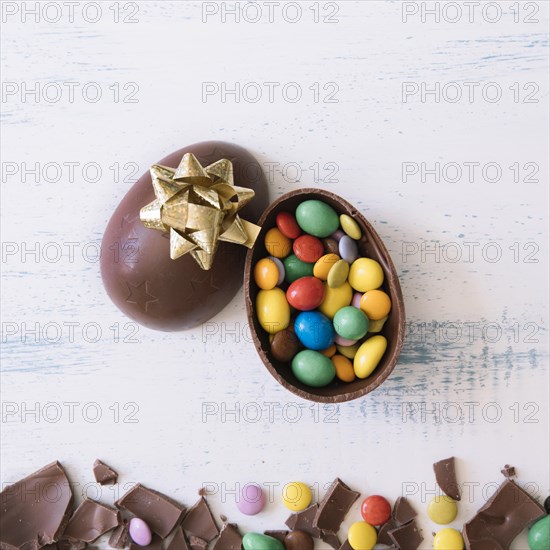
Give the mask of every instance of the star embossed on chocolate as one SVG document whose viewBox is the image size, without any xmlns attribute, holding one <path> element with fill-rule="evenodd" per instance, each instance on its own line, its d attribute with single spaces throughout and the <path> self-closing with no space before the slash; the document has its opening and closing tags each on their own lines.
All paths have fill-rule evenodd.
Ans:
<svg viewBox="0 0 550 550">
<path fill-rule="evenodd" d="M 196 297 L 199 295 L 204 296 L 204 300 L 205 304 L 208 301 L 208 297 L 213 294 L 221 288 L 214 282 L 213 271 L 208 271 L 206 276 L 205 276 L 200 279 L 192 279 L 190 283 L 193 290 L 192 295 Z M 202 289 L 206 289 L 204 294 Z"/>
<path fill-rule="evenodd" d="M 131 224 L 137 220 L 139 216 L 139 212 L 128 212 L 121 218 L 121 222 L 120 226 L 122 229 L 125 225 L 129 225 Z"/>
<path fill-rule="evenodd" d="M 126 298 L 126 302 L 135 304 L 143 311 L 147 313 L 151 303 L 158 302 L 158 298 L 151 294 L 149 281 L 144 281 L 137 285 L 127 282 L 126 283 L 129 293 L 128 297 Z"/>
</svg>

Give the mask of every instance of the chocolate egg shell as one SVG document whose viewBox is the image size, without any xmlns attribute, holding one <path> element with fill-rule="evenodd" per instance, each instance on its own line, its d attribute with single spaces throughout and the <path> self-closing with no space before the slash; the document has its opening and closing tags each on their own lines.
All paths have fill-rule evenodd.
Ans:
<svg viewBox="0 0 550 550">
<path fill-rule="evenodd" d="M 286 194 L 270 205 L 258 222 L 262 229 L 254 246 L 247 254 L 245 269 L 245 285 L 244 292 L 248 319 L 253 340 L 258 353 L 264 364 L 277 381 L 287 389 L 302 398 L 318 402 L 332 403 L 348 401 L 358 398 L 374 390 L 390 375 L 396 364 L 404 342 L 405 326 L 405 312 L 402 294 L 396 270 L 388 252 L 379 236 L 371 225 L 356 208 L 340 197 L 330 192 L 319 189 L 300 189 Z M 301 383 L 293 374 L 287 363 L 277 361 L 270 350 L 269 337 L 260 327 L 254 308 L 255 300 L 259 289 L 254 282 L 252 274 L 254 266 L 258 260 L 267 255 L 263 244 L 265 232 L 275 225 L 276 214 L 281 211 L 294 212 L 299 203 L 311 199 L 322 200 L 334 208 L 338 214 L 348 214 L 361 226 L 362 238 L 357 241 L 360 255 L 377 260 L 384 270 L 385 280 L 382 288 L 391 298 L 392 310 L 380 334 L 386 337 L 388 344 L 385 354 L 373 373 L 368 378 L 355 380 L 348 383 L 336 379 L 327 386 L 314 388 Z"/>
<path fill-rule="evenodd" d="M 107 294 L 123 313 L 140 324 L 156 330 L 174 331 L 192 328 L 205 322 L 222 310 L 234 296 L 241 286 L 247 249 L 243 246 L 220 241 L 212 268 L 206 271 L 201 269 L 189 253 L 175 260 L 170 259 L 169 235 L 156 230 L 145 228 L 140 219 L 140 209 L 155 199 L 149 171 L 147 171 L 128 192 L 117 207 L 108 224 L 102 241 L 101 274 Z M 224 158 L 229 159 L 233 164 L 235 185 L 254 189 L 256 195 L 252 201 L 238 213 L 244 219 L 255 223 L 268 204 L 268 192 L 266 178 L 260 165 L 248 151 L 234 144 L 216 141 L 196 143 L 181 149 L 160 160 L 158 164 L 176 168 L 185 153 L 192 152 L 204 167 Z"/>
</svg>

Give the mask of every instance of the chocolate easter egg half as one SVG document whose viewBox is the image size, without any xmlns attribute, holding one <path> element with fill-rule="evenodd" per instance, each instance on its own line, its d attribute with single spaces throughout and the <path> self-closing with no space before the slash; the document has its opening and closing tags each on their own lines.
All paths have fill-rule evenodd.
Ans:
<svg viewBox="0 0 550 550">
<path fill-rule="evenodd" d="M 219 242 L 212 268 L 203 271 L 190 252 L 174 260 L 170 256 L 170 237 L 168 233 L 145 227 L 140 218 L 140 209 L 156 199 L 150 174 L 148 170 L 135 184 L 118 205 L 108 224 L 102 241 L 101 274 L 107 293 L 117 307 L 128 317 L 149 328 L 166 331 L 174 331 L 193 328 L 210 319 L 227 305 L 242 285 L 244 265 L 247 250 L 246 246 L 225 242 Z M 204 168 L 223 158 L 232 161 L 235 186 L 253 189 L 256 195 L 238 214 L 243 219 L 255 224 L 269 203 L 266 179 L 261 167 L 254 157 L 244 148 L 226 142 L 210 141 L 188 146 L 173 153 L 159 161 L 159 165 L 176 168 L 186 153 L 193 153 Z"/>
</svg>

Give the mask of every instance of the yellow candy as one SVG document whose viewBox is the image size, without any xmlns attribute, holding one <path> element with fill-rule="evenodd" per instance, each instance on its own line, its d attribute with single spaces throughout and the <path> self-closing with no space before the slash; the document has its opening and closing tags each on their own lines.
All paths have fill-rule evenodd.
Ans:
<svg viewBox="0 0 550 550">
<path fill-rule="evenodd" d="M 256 311 L 259 322 L 263 329 L 270 334 L 274 334 L 288 327 L 290 320 L 290 307 L 286 299 L 286 293 L 278 287 L 270 290 L 259 290 L 256 300 Z"/>
<path fill-rule="evenodd" d="M 254 279 L 259 288 L 264 290 L 268 290 L 272 289 L 276 286 L 279 276 L 278 268 L 274 261 L 268 258 L 264 258 L 257 262 L 254 269 Z"/>
<path fill-rule="evenodd" d="M 294 512 L 298 512 L 304 510 L 310 505 L 312 498 L 312 494 L 310 488 L 305 484 L 301 482 L 292 482 L 285 485 L 283 489 L 283 503 L 288 509 Z"/>
<path fill-rule="evenodd" d="M 379 288 L 384 282 L 384 273 L 379 263 L 371 258 L 359 258 L 353 262 L 350 269 L 348 281 L 353 288 L 360 292 L 367 292 L 367 291 Z"/>
<path fill-rule="evenodd" d="M 434 550 L 463 550 L 464 546 L 463 540 L 462 536 L 460 532 L 454 529 L 450 528 L 444 528 L 438 532 L 435 536 L 433 543 Z"/>
<path fill-rule="evenodd" d="M 344 232 L 350 237 L 355 240 L 359 240 L 361 237 L 361 231 L 360 227 L 357 223 L 350 215 L 342 214 L 339 219 L 340 219 L 340 224 Z"/>
<path fill-rule="evenodd" d="M 322 256 L 315 264 L 313 270 L 313 275 L 318 278 L 324 281 L 327 280 L 328 274 L 334 264 L 340 260 L 340 258 L 337 254 L 332 253 Z"/>
<path fill-rule="evenodd" d="M 384 291 L 375 289 L 366 292 L 360 299 L 360 308 L 367 316 L 369 320 L 376 321 L 388 316 L 391 308 L 391 301 L 389 296 Z"/>
<path fill-rule="evenodd" d="M 374 370 L 379 363 L 387 348 L 387 341 L 385 337 L 380 335 L 376 335 L 366 340 L 359 348 L 354 358 L 354 370 L 357 377 L 363 379 L 368 377 Z"/>
<path fill-rule="evenodd" d="M 372 550 L 376 544 L 377 538 L 377 533 L 374 527 L 363 521 L 358 521 L 351 525 L 348 531 L 348 541 L 353 550 Z"/>
<path fill-rule="evenodd" d="M 278 228 L 271 228 L 266 234 L 264 243 L 268 254 L 277 258 L 284 258 L 290 254 L 292 247 L 290 239 L 283 235 Z"/>
<path fill-rule="evenodd" d="M 355 375 L 352 363 L 350 359 L 342 355 L 334 355 L 331 359 L 336 371 L 337 378 L 345 382 L 351 382 L 355 379 Z"/>
<path fill-rule="evenodd" d="M 344 284 L 336 288 L 332 288 L 327 285 L 326 289 L 325 297 L 318 310 L 332 320 L 337 311 L 343 307 L 351 305 L 353 294 L 352 288 L 348 282 L 345 282 Z"/>
<path fill-rule="evenodd" d="M 336 346 L 337 349 L 340 354 L 349 359 L 354 359 L 358 349 L 359 349 L 360 345 L 361 344 L 357 343 L 351 346 L 342 346 L 338 344 Z"/>
<path fill-rule="evenodd" d="M 339 287 L 344 284 L 347 280 L 349 272 L 349 266 L 348 262 L 342 259 L 335 263 L 330 270 L 327 277 L 327 283 L 329 287 L 334 288 Z"/>
<path fill-rule="evenodd" d="M 457 512 L 457 506 L 455 501 L 446 495 L 440 496 L 435 495 L 428 504 L 427 513 L 431 520 L 438 524 L 445 525 L 451 523 L 456 518 Z"/>
<path fill-rule="evenodd" d="M 377 333 L 381 331 L 384 325 L 388 318 L 387 316 L 382 319 L 374 321 L 369 322 L 369 326 L 368 331 L 370 333 Z"/>
</svg>

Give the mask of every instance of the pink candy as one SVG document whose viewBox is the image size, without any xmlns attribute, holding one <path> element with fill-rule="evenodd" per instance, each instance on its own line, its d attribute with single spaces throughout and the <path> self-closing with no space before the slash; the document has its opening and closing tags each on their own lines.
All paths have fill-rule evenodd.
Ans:
<svg viewBox="0 0 550 550">
<path fill-rule="evenodd" d="M 129 525 L 129 533 L 131 538 L 137 545 L 142 546 L 148 546 L 151 542 L 152 538 L 152 534 L 150 529 L 148 525 L 142 520 L 138 518 L 131 518 Z"/>
<path fill-rule="evenodd" d="M 265 495 L 261 487 L 254 483 L 250 483 L 243 486 L 240 495 L 237 501 L 237 507 L 242 514 L 249 515 L 255 515 L 262 511 L 265 506 Z"/>
</svg>

